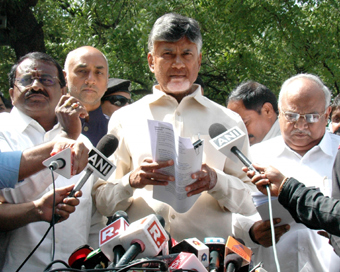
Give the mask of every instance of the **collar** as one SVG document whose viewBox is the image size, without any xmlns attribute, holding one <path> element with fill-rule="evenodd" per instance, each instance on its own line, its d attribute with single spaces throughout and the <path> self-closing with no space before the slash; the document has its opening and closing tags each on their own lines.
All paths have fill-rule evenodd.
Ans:
<svg viewBox="0 0 340 272">
<path fill-rule="evenodd" d="M 44 133 L 46 132 L 42 126 L 34 119 L 30 117 L 24 113 L 14 106 L 9 114 L 10 114 L 10 118 L 13 122 L 12 121 L 11 127 L 22 133 L 30 126 L 32 126 L 39 130 L 39 131 Z M 56 128 L 60 127 L 60 123 L 59 122 L 53 127 L 52 131 Z"/>
<path fill-rule="evenodd" d="M 208 99 L 202 95 L 201 86 L 198 84 L 193 84 L 196 88 L 194 92 L 186 96 L 182 99 L 181 103 L 186 100 L 190 99 L 194 99 L 199 103 L 205 107 L 208 107 Z M 163 98 L 168 98 L 172 99 L 177 102 L 177 100 L 171 96 L 162 91 L 156 87 L 160 85 L 156 85 L 154 86 L 153 87 L 153 94 L 150 98 L 150 103 L 153 103 Z"/>
</svg>

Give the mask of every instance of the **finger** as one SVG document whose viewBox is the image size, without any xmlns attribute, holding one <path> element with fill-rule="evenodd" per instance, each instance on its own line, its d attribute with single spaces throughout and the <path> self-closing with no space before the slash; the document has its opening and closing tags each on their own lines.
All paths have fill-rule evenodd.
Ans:
<svg viewBox="0 0 340 272">
<path fill-rule="evenodd" d="M 318 231 L 317 233 L 321 236 L 322 236 L 328 239 L 330 238 L 328 233 L 325 231 Z"/>
<path fill-rule="evenodd" d="M 173 160 L 167 160 L 169 161 L 151 162 L 149 161 L 141 164 L 141 169 L 144 171 L 148 172 L 152 172 L 154 170 L 164 168 L 170 166 L 171 166 L 175 163 L 174 162 Z"/>
<path fill-rule="evenodd" d="M 185 190 L 188 192 L 187 195 L 189 197 L 193 195 L 198 194 L 206 190 L 208 190 L 209 186 L 209 181 L 207 180 L 199 180 L 185 187 Z"/>
<path fill-rule="evenodd" d="M 86 166 L 88 162 L 88 153 L 89 151 L 87 147 L 82 143 L 77 142 L 73 147 L 72 154 L 72 174 L 75 175 L 81 172 Z"/>
</svg>

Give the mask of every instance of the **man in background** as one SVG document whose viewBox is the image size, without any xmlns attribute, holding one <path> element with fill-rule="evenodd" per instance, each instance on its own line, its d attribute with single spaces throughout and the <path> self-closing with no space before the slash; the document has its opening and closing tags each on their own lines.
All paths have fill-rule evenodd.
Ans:
<svg viewBox="0 0 340 272">
<path fill-rule="evenodd" d="M 240 115 L 247 128 L 250 145 L 264 141 L 274 137 L 280 135 L 280 131 L 279 124 L 277 119 L 278 113 L 277 99 L 273 92 L 265 86 L 255 81 L 248 81 L 239 85 L 230 95 L 226 103 L 228 108 L 234 111 Z"/>
<path fill-rule="evenodd" d="M 89 46 L 82 46 L 68 53 L 65 61 L 64 70 L 66 74 L 67 83 L 69 94 L 81 101 L 88 113 L 88 116 L 82 119 L 82 134 L 88 137 L 93 145 L 96 146 L 100 139 L 107 134 L 108 119 L 104 115 L 101 106 L 101 99 L 107 89 L 108 78 L 109 78 L 108 62 L 104 54 L 96 48 Z"/>
<path fill-rule="evenodd" d="M 104 114 L 109 119 L 114 112 L 122 107 L 123 107 L 132 103 L 133 101 L 131 98 L 130 83 L 132 83 L 128 80 L 116 78 L 110 78 L 108 82 L 108 86 L 107 90 L 101 100 L 102 105 L 101 103 L 102 110 Z"/>
<path fill-rule="evenodd" d="M 330 115 L 330 122 L 329 127 L 331 132 L 335 134 L 340 135 L 340 95 L 337 95 L 334 99 L 331 106 L 332 108 Z"/>
</svg>

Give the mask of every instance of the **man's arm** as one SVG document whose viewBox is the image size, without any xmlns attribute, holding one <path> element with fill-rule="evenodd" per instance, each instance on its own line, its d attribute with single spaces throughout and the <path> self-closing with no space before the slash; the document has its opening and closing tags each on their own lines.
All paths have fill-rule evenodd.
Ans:
<svg viewBox="0 0 340 272">
<path fill-rule="evenodd" d="M 49 191 L 39 199 L 31 202 L 18 204 L 0 203 L 0 231 L 6 231 L 13 230 L 17 228 L 21 227 L 29 223 L 41 221 L 51 222 L 52 218 L 53 202 L 53 191 Z M 59 222 L 63 221 L 67 219 L 71 213 L 75 211 L 75 206 L 79 205 L 79 201 L 76 197 L 68 198 L 67 196 L 74 186 L 75 185 L 71 185 L 66 187 L 56 189 L 55 202 L 55 214 L 59 215 L 61 218 Z M 81 197 L 81 192 L 78 192 L 74 195 L 77 197 Z"/>
</svg>

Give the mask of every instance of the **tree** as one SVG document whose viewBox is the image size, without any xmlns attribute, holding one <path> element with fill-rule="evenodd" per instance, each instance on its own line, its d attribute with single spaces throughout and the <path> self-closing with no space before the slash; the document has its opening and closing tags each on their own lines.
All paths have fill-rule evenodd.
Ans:
<svg viewBox="0 0 340 272">
<path fill-rule="evenodd" d="M 139 0 L 118 0 L 114 1 L 104 0 L 41 0 L 35 5 L 31 5 L 30 9 L 37 22 L 43 29 L 46 52 L 63 64 L 68 51 L 82 45 L 92 45 L 101 50 L 108 57 L 111 77 L 130 79 L 135 93 L 134 100 L 149 92 L 155 80 L 147 65 L 147 43 L 148 35 L 155 20 L 164 13 L 175 12 L 195 18 L 200 23 L 203 37 L 203 58 L 200 76 L 205 85 L 204 90 L 206 95 L 217 102 L 223 104 L 230 91 L 243 81 L 249 79 L 258 81 L 277 93 L 283 81 L 296 73 L 307 72 L 319 75 L 335 95 L 339 93 L 340 64 L 339 59 L 339 3 L 334 0 L 287 0 L 283 1 L 265 0 L 177 0 L 169 1 L 151 0 L 147 2 Z M 0 87 L 4 89 L 4 71 L 13 60 L 13 51 L 8 51 L 8 47 L 4 47 L 0 49 L 3 54 L 0 75 L 1 79 Z"/>
</svg>

